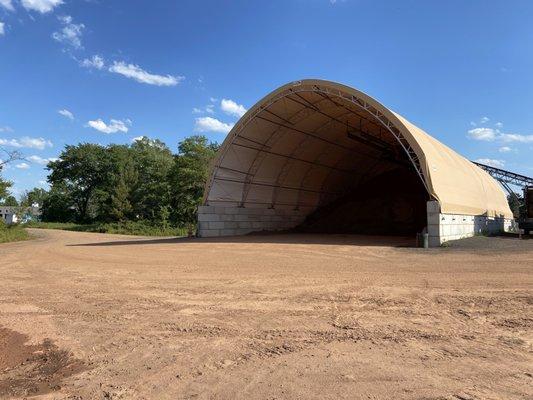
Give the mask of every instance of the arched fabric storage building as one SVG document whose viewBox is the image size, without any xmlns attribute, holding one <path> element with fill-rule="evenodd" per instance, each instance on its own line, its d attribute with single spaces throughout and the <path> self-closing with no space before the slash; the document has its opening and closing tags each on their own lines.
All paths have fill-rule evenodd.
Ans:
<svg viewBox="0 0 533 400">
<path fill-rule="evenodd" d="M 428 227 L 431 245 L 438 245 L 444 241 L 473 235 L 477 232 L 508 229 L 513 219 L 503 189 L 490 175 L 402 117 L 360 91 L 337 83 L 320 80 L 303 80 L 284 85 L 262 99 L 242 117 L 227 136 L 212 166 L 204 197 L 204 205 L 199 208 L 199 236 L 221 236 L 245 234 L 253 231 L 293 229 L 316 232 L 387 234 L 415 234 Z"/>
</svg>

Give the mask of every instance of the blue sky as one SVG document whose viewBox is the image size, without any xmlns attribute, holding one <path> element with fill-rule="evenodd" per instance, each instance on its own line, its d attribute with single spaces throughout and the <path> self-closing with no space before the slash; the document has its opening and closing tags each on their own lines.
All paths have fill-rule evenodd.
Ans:
<svg viewBox="0 0 533 400">
<path fill-rule="evenodd" d="M 364 91 L 407 118 L 470 159 L 480 159 L 525 175 L 533 175 L 533 6 L 532 1 L 449 0 L 445 1 L 303 0 L 242 1 L 108 0 L 0 0 L 0 146 L 22 151 L 28 160 L 11 165 L 2 175 L 15 182 L 14 193 L 45 184 L 46 174 L 43 165 L 47 159 L 57 157 L 64 145 L 82 142 L 130 143 L 133 138 L 144 135 L 165 141 L 174 151 L 181 138 L 200 132 L 219 143 L 244 110 L 279 85 L 304 78 L 321 78 L 340 82 Z"/>
</svg>

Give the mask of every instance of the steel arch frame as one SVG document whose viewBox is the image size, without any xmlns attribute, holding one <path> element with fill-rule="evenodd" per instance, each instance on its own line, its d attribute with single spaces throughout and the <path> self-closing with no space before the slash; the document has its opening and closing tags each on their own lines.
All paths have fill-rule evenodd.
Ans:
<svg viewBox="0 0 533 400">
<path fill-rule="evenodd" d="M 393 122 L 371 104 L 364 99 L 336 88 L 331 88 L 315 84 L 296 82 L 291 86 L 287 88 L 256 107 L 252 112 L 242 117 L 235 127 L 229 134 L 227 139 L 228 143 L 223 149 L 221 153 L 213 165 L 209 179 L 206 185 L 203 204 L 207 205 L 209 201 L 208 197 L 216 177 L 218 171 L 227 153 L 232 146 L 234 142 L 248 126 L 252 122 L 264 111 L 269 112 L 268 109 L 274 104 L 286 97 L 292 94 L 296 94 L 309 92 L 316 93 L 343 100 L 354 105 L 363 111 L 373 116 L 375 120 L 391 134 L 399 144 L 407 156 L 428 194 L 430 197 L 431 194 L 420 164 L 420 160 L 414 149 Z M 243 188 L 241 200 L 235 200 L 242 208 L 246 202 L 249 188 L 253 183 L 253 176 L 248 175 L 243 184 Z M 257 154 L 251 164 L 254 165 L 257 158 L 264 148 L 268 146 L 268 140 L 257 149 Z M 271 135 L 275 135 L 278 130 L 277 128 Z M 294 114 L 299 114 L 299 111 Z"/>
</svg>

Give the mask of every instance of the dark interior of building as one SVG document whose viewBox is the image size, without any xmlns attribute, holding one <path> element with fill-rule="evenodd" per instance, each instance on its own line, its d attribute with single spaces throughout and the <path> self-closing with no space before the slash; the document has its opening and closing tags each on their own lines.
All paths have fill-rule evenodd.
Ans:
<svg viewBox="0 0 533 400">
<path fill-rule="evenodd" d="M 426 208 L 427 194 L 416 173 L 408 168 L 400 167 L 375 177 L 361 185 L 354 187 L 344 195 L 328 204 L 319 208 L 308 216 L 304 222 L 296 229 L 303 232 L 375 234 L 409 235 L 421 232 L 426 225 Z"/>
</svg>

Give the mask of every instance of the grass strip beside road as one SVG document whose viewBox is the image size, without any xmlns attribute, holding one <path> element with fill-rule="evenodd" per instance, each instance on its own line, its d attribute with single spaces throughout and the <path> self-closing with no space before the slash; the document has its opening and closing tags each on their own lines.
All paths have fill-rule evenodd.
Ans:
<svg viewBox="0 0 533 400">
<path fill-rule="evenodd" d="M 31 236 L 23 226 L 17 225 L 7 225 L 2 224 L 0 227 L 0 243 L 4 243 L 11 242 L 27 240 L 31 238 Z"/>
<path fill-rule="evenodd" d="M 139 221 L 139 222 L 94 223 L 90 224 L 67 223 L 47 222 L 30 222 L 24 226 L 32 228 L 67 230 L 70 231 L 89 232 L 130 235 L 149 236 L 186 236 L 188 232 L 186 228 L 180 227 L 162 226 Z"/>
</svg>

